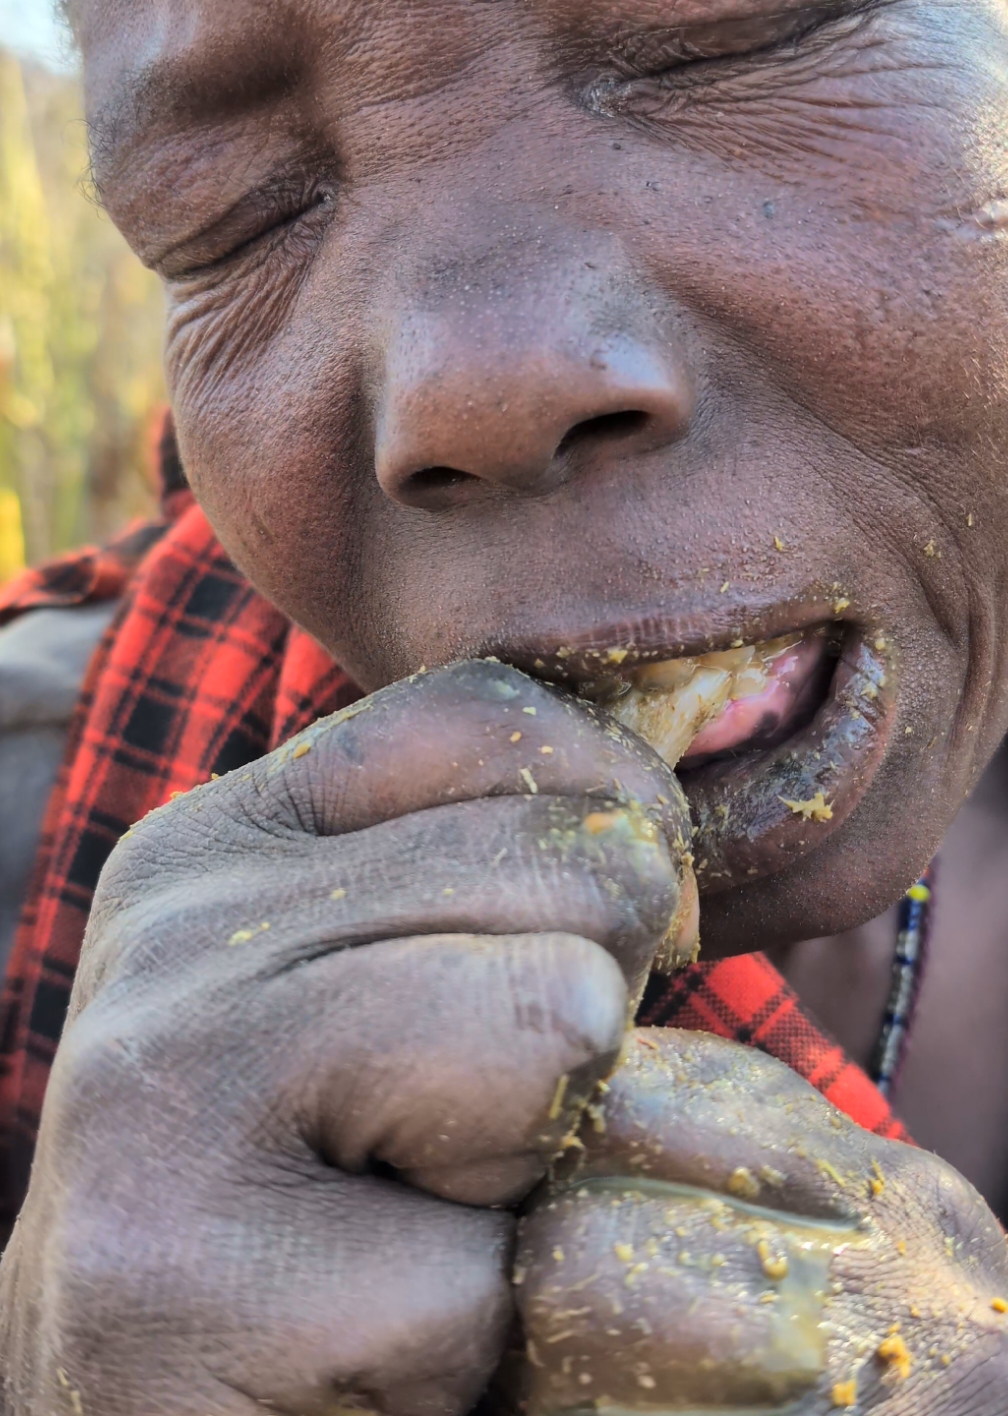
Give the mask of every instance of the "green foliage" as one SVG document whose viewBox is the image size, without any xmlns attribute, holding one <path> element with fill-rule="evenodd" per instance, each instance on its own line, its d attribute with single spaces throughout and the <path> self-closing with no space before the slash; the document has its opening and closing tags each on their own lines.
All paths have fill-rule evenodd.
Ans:
<svg viewBox="0 0 1008 1416">
<path fill-rule="evenodd" d="M 161 355 L 163 308 L 159 282 L 138 263 L 113 226 L 86 193 L 87 145 L 78 83 L 29 67 L 0 50 L 0 487 L 15 491 L 20 498 L 28 558 L 34 560 L 80 542 L 107 539 L 133 514 L 149 512 L 153 503 L 149 447 L 153 419 L 164 401 Z"/>
</svg>

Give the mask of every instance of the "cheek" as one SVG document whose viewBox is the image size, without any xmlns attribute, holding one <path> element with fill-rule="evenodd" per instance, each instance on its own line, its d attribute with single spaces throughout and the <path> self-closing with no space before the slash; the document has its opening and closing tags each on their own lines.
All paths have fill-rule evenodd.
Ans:
<svg viewBox="0 0 1008 1416">
<path fill-rule="evenodd" d="M 228 554 L 262 593 L 314 633 L 327 624 L 355 619 L 361 592 L 361 526 L 368 514 L 361 502 L 370 494 L 370 454 L 365 448 L 357 376 L 331 337 L 320 348 L 296 336 L 305 323 L 296 319 L 296 302 L 288 305 L 278 329 L 263 331 L 258 319 L 264 308 L 218 301 L 198 317 L 181 323 L 168 344 L 168 366 L 182 459 L 190 482 Z"/>
<path fill-rule="evenodd" d="M 369 464 L 367 429 L 370 421 L 360 388 L 359 359 L 350 355 L 353 315 L 339 295 L 279 270 L 271 280 L 264 271 L 250 279 L 175 301 L 170 312 L 166 361 L 182 456 L 192 486 L 230 555 L 264 593 L 302 622 L 311 625 L 315 603 L 345 600 L 348 589 L 344 568 L 359 557 L 354 542 L 368 480 L 360 474 Z"/>
<path fill-rule="evenodd" d="M 676 210 L 664 222 L 659 211 L 644 244 L 664 283 L 757 356 L 779 386 L 859 444 L 899 449 L 935 439 L 957 449 L 1004 431 L 1008 406 L 1008 105 L 1008 75 L 989 71 L 979 55 L 965 45 L 951 67 L 947 50 L 913 35 L 889 39 L 895 74 L 812 81 L 798 94 L 742 103 L 718 140 L 717 123 L 709 124 L 706 151 L 679 173 Z"/>
</svg>

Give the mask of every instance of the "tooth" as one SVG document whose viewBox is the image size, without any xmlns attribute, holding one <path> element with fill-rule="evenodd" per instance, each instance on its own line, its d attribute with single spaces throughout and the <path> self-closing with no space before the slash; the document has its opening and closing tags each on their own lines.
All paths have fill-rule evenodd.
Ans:
<svg viewBox="0 0 1008 1416">
<path fill-rule="evenodd" d="M 728 669 L 712 667 L 696 667 L 688 681 L 672 691 L 646 692 L 636 686 L 609 710 L 622 723 L 647 741 L 669 765 L 674 767 L 703 727 L 715 717 L 728 702 L 734 676 Z M 669 665 L 652 665 L 649 669 L 666 668 L 679 661 L 670 661 Z"/>
<path fill-rule="evenodd" d="M 802 641 L 803 636 L 799 633 L 793 632 L 771 641 L 767 641 L 756 647 L 756 654 L 764 664 L 768 664 Z"/>
<path fill-rule="evenodd" d="M 622 696 L 614 700 L 610 692 L 604 696 L 609 712 L 647 741 L 670 765 L 675 766 L 704 727 L 719 714 L 728 701 L 753 697 L 766 691 L 771 663 L 803 640 L 801 633 L 791 633 L 758 645 L 741 646 L 694 657 L 637 665 L 624 682 Z"/>
<path fill-rule="evenodd" d="M 745 668 L 753 660 L 756 650 L 756 646 L 744 646 L 724 651 L 711 652 L 700 657 L 698 663 L 702 666 L 725 669 L 731 671 L 739 671 Z"/>
<path fill-rule="evenodd" d="M 694 658 L 683 658 L 655 663 L 640 665 L 633 672 L 631 677 L 632 687 L 646 693 L 667 692 L 678 690 L 690 682 L 697 668 L 698 660 Z"/>
<path fill-rule="evenodd" d="M 766 670 L 760 665 L 754 664 L 744 668 L 735 674 L 730 693 L 730 699 L 737 700 L 757 696 L 765 690 L 769 682 Z"/>
</svg>

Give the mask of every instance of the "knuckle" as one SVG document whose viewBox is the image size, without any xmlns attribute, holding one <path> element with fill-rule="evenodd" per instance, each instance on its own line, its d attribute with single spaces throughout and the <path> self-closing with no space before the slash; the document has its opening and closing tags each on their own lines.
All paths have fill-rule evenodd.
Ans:
<svg viewBox="0 0 1008 1416">
<path fill-rule="evenodd" d="M 60 1136 L 63 1162 L 69 1160 L 68 1146 L 75 1136 L 85 1143 L 96 1114 L 107 1126 L 115 1115 L 120 1103 L 126 1103 L 134 1089 L 129 1047 L 96 1003 L 81 1010 L 67 1025 L 59 1046 L 47 1090 L 43 1125 Z"/>
</svg>

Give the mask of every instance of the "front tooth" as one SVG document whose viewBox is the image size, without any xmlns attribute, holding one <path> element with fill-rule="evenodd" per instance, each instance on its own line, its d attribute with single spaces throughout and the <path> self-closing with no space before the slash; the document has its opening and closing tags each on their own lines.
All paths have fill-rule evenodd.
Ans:
<svg viewBox="0 0 1008 1416">
<path fill-rule="evenodd" d="M 724 669 L 735 672 L 740 671 L 750 664 L 756 652 L 756 646 L 738 646 L 730 650 L 712 652 L 701 656 L 698 661 L 701 666 Z"/>
<path fill-rule="evenodd" d="M 696 670 L 698 662 L 695 658 L 682 658 L 640 665 L 635 668 L 632 675 L 633 688 L 646 693 L 669 692 L 678 690 L 690 682 Z"/>
<path fill-rule="evenodd" d="M 617 719 L 648 742 L 670 766 L 675 766 L 699 733 L 721 710 L 729 699 L 734 676 L 729 670 L 712 667 L 697 667 L 687 683 L 672 693 L 645 692 L 636 687 L 609 709 Z"/>
</svg>

